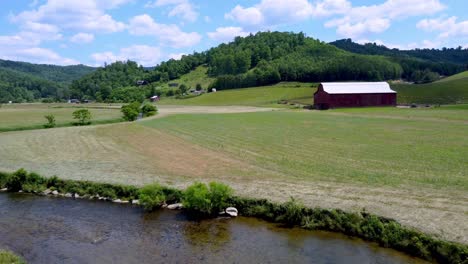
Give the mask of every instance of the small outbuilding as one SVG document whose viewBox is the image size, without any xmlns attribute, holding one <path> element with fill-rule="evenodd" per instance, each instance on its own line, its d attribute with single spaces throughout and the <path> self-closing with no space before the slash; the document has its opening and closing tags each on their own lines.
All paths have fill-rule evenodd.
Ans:
<svg viewBox="0 0 468 264">
<path fill-rule="evenodd" d="M 397 93 L 391 89 L 387 82 L 331 82 L 329 83 L 320 83 L 317 90 L 314 94 L 314 108 L 316 109 L 323 110 L 331 108 L 350 107 L 379 106 L 396 106 L 396 99 Z"/>
</svg>

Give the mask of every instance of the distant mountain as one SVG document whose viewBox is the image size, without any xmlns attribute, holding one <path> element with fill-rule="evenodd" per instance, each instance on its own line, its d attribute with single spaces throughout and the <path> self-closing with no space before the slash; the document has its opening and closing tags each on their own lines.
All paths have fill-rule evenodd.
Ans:
<svg viewBox="0 0 468 264">
<path fill-rule="evenodd" d="M 95 68 L 82 65 L 66 66 L 62 66 L 38 64 L 5 60 L 0 60 L 0 103 L 4 103 L 10 101 L 21 102 L 26 101 L 30 101 L 41 98 L 48 98 L 65 99 L 69 97 L 68 87 L 73 81 L 82 77 L 96 70 Z"/>
<path fill-rule="evenodd" d="M 374 43 L 359 44 L 352 41 L 352 39 L 342 39 L 330 43 L 330 44 L 347 51 L 360 54 L 373 55 L 380 55 L 392 57 L 397 57 L 408 58 L 412 57 L 436 63 L 449 63 L 463 65 L 468 65 L 468 49 L 462 49 L 462 47 L 454 48 L 430 49 L 419 49 L 407 50 L 391 49 L 385 46 Z"/>
</svg>

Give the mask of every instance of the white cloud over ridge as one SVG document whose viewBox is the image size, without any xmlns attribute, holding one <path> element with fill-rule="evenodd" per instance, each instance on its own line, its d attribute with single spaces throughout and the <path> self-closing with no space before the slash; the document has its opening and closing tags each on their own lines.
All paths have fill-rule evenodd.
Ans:
<svg viewBox="0 0 468 264">
<path fill-rule="evenodd" d="M 111 63 L 117 61 L 123 61 L 130 60 L 135 61 L 141 65 L 146 66 L 154 66 L 158 64 L 163 58 L 162 52 L 160 48 L 152 46 L 144 45 L 134 45 L 125 48 L 121 48 L 118 54 L 114 54 L 113 52 L 109 52 L 95 53 L 91 55 L 97 66 L 101 66 L 105 63 Z"/>
<path fill-rule="evenodd" d="M 201 41 L 201 36 L 195 32 L 183 32 L 177 25 L 171 24 L 161 24 L 154 21 L 152 17 L 146 14 L 135 16 L 130 20 L 128 29 L 130 34 L 138 36 L 151 36 L 155 37 L 160 40 L 162 44 L 175 48 L 189 47 L 197 44 Z"/>
<path fill-rule="evenodd" d="M 345 0 L 319 0 L 314 2 L 306 0 L 261 0 L 259 3 L 250 7 L 245 7 L 238 5 L 233 8 L 229 13 L 225 14 L 225 18 L 233 21 L 239 24 L 245 28 L 254 29 L 261 29 L 268 28 L 283 24 L 289 24 L 316 18 L 320 18 L 333 17 L 325 23 L 325 27 L 334 28 L 339 35 L 347 37 L 358 37 L 370 33 L 380 33 L 385 31 L 390 28 L 392 20 L 403 19 L 409 17 L 434 14 L 446 8 L 439 0 L 387 0 L 381 4 L 357 6 L 353 7 L 351 1 Z"/>
<path fill-rule="evenodd" d="M 218 27 L 215 32 L 208 32 L 207 34 L 209 38 L 217 41 L 224 42 L 228 42 L 233 40 L 236 36 L 244 37 L 250 34 L 248 33 L 250 32 L 246 32 L 240 27 Z"/>
<path fill-rule="evenodd" d="M 435 19 L 423 19 L 417 23 L 417 28 L 430 32 L 436 31 L 441 33 L 439 34 L 439 38 L 460 37 L 468 37 L 468 20 L 457 22 L 458 19 L 455 15 L 446 19 L 439 18 Z"/>
</svg>

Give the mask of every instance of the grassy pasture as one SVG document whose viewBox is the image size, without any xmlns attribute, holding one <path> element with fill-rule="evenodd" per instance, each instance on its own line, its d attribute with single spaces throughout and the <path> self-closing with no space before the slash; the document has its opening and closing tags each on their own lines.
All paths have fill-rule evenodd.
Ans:
<svg viewBox="0 0 468 264">
<path fill-rule="evenodd" d="M 464 77 L 467 73 L 462 73 L 464 74 L 448 77 L 437 82 L 425 84 L 393 84 L 392 88 L 399 93 L 397 101 L 400 105 L 404 103 L 442 104 L 468 103 L 468 77 Z"/>
<path fill-rule="evenodd" d="M 92 123 L 102 123 L 117 122 L 122 116 L 118 105 L 111 106 L 102 104 L 73 105 L 67 104 L 44 104 L 38 103 L 36 104 L 19 104 L 3 105 L 0 109 L 0 131 L 7 131 L 42 128 L 42 125 L 46 123 L 45 115 L 51 114 L 55 116 L 57 126 L 66 126 L 75 121 L 72 116 L 72 113 L 80 107 L 86 107 L 92 112 Z"/>
<path fill-rule="evenodd" d="M 302 103 L 313 104 L 313 94 L 316 90 L 311 83 L 303 83 L 285 82 L 274 85 L 259 87 L 238 89 L 219 91 L 215 93 L 211 93 L 188 99 L 183 99 L 163 98 L 160 102 L 160 104 L 173 105 L 203 105 L 210 106 L 233 105 L 262 106 L 280 106 L 276 103 L 280 100 L 301 101 Z"/>
<path fill-rule="evenodd" d="M 446 116 L 444 110 L 429 110 L 427 116 L 434 115 L 433 122 L 428 122 L 420 111 L 398 111 L 407 109 L 389 109 L 377 110 L 367 109 L 363 111 L 342 111 L 351 115 L 337 115 L 333 112 L 274 112 L 222 115 L 187 115 L 171 116 L 164 119 L 147 121 L 143 124 L 179 137 L 217 152 L 227 153 L 242 160 L 267 170 L 275 171 L 281 177 L 293 178 L 302 181 L 325 180 L 376 185 L 409 185 L 413 186 L 420 185 L 439 188 L 450 188 L 468 190 L 468 128 L 467 123 L 468 111 L 458 109 L 460 116 L 465 116 L 465 120 L 454 120 Z M 383 118 L 382 113 L 391 117 Z M 444 122 L 450 119 L 454 122 Z"/>
</svg>

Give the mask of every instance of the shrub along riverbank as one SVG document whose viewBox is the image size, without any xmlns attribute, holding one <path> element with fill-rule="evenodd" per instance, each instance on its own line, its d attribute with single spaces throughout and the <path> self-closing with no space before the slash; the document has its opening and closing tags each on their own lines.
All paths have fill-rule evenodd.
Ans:
<svg viewBox="0 0 468 264">
<path fill-rule="evenodd" d="M 13 253 L 9 251 L 1 250 L 0 251 L 0 264 L 23 264 L 25 263 L 23 259 L 17 256 Z"/>
<path fill-rule="evenodd" d="M 220 211 L 228 206 L 233 206 L 237 208 L 241 215 L 260 218 L 269 221 L 284 224 L 288 226 L 299 226 L 306 229 L 333 231 L 375 242 L 384 247 L 392 248 L 426 260 L 444 263 L 466 263 L 468 259 L 468 246 L 451 242 L 443 241 L 420 232 L 403 226 L 394 220 L 373 215 L 364 211 L 359 213 L 351 213 L 340 210 L 332 210 L 316 208 L 308 208 L 292 198 L 288 202 L 281 204 L 272 203 L 267 200 L 242 198 L 234 196 L 230 187 L 220 183 L 212 183 L 208 185 L 201 183 L 194 184 L 183 191 L 154 184 L 139 188 L 134 186 L 116 185 L 83 181 L 63 180 L 56 177 L 46 178 L 34 173 L 29 173 L 21 169 L 13 173 L 0 173 L 0 187 L 12 192 L 20 191 L 35 193 L 42 193 L 47 190 L 62 193 L 77 194 L 81 197 L 104 197 L 108 199 L 137 200 L 146 210 L 154 210 L 168 203 L 182 202 L 184 207 L 188 211 L 205 217 L 216 216 Z"/>
</svg>

